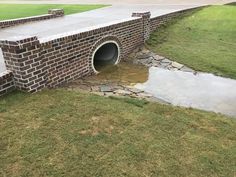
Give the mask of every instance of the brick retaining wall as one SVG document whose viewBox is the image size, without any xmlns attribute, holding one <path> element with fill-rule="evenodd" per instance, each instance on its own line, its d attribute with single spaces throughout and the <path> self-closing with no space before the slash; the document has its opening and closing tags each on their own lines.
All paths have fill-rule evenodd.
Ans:
<svg viewBox="0 0 236 177">
<path fill-rule="evenodd" d="M 107 25 L 83 32 L 73 32 L 73 34 L 66 34 L 66 36 L 59 36 L 52 39 L 41 39 L 41 43 L 36 36 L 25 39 L 16 41 L 0 41 L 0 47 L 2 50 L 6 65 L 6 68 L 12 72 L 0 79 L 0 93 L 2 94 L 13 88 L 15 88 L 29 92 L 35 92 L 47 87 L 54 87 L 77 78 L 95 73 L 93 65 L 92 56 L 98 46 L 107 41 L 113 41 L 118 44 L 121 52 L 120 59 L 125 58 L 134 49 L 149 39 L 150 33 L 157 29 L 160 25 L 164 24 L 169 20 L 190 10 L 185 10 L 158 17 L 150 18 L 150 12 L 138 13 L 131 14 L 134 18 L 127 20 L 114 23 L 116 24 Z"/>
<path fill-rule="evenodd" d="M 0 73 L 0 96 L 3 95 L 8 92 L 14 90 L 15 86 L 14 84 L 13 75 L 11 71 L 7 71 L 3 73 Z"/>
<path fill-rule="evenodd" d="M 15 19 L 0 21 L 0 29 L 6 28 L 9 27 L 18 25 L 30 22 L 39 21 L 55 18 L 64 16 L 64 10 L 60 9 L 49 9 L 48 12 L 48 14 L 43 15 L 35 16 L 24 18 Z"/>
<path fill-rule="evenodd" d="M 133 12 L 132 17 L 142 17 L 143 21 L 143 40 L 144 42 L 149 39 L 151 30 L 151 26 L 150 22 L 151 22 L 150 16 L 151 18 L 151 13 L 149 12 L 145 12 L 143 13 L 134 13 Z"/>
<path fill-rule="evenodd" d="M 36 36 L 31 38 L 29 38 L 17 41 L 4 41 L 0 42 L 0 46 L 2 49 L 4 59 L 6 64 L 6 68 L 11 71 L 12 71 L 14 78 L 15 87 L 21 90 L 29 92 L 33 92 L 38 91 L 45 87 L 45 73 L 44 66 L 45 66 L 42 60 L 42 56 L 40 54 L 41 50 L 41 46 Z"/>
<path fill-rule="evenodd" d="M 94 71 L 92 65 L 92 53 L 102 41 L 111 40 L 120 44 L 121 58 L 125 57 L 135 48 L 143 43 L 143 22 L 142 18 L 136 18 L 136 19 L 123 22 L 72 35 L 71 35 L 46 42 L 40 43 L 37 37 L 28 38 L 23 40 L 15 41 L 0 41 L 0 47 L 2 48 L 4 59 L 6 62 L 6 67 L 13 72 L 15 84 L 16 88 L 29 92 L 35 92 L 40 90 L 45 87 L 54 87 L 65 82 L 87 75 L 92 74 Z"/>
<path fill-rule="evenodd" d="M 136 19 L 101 28 L 78 34 L 64 38 L 59 39 L 42 44 L 43 58 L 46 63 L 47 69 L 47 85 L 51 87 L 55 86 L 66 81 L 72 80 L 79 77 L 93 73 L 92 60 L 92 56 L 93 50 L 95 50 L 97 45 L 104 41 L 112 40 L 120 44 L 121 54 L 121 58 L 125 57 L 135 48 L 143 43 L 142 36 L 143 38 L 142 31 L 142 19 Z"/>
</svg>

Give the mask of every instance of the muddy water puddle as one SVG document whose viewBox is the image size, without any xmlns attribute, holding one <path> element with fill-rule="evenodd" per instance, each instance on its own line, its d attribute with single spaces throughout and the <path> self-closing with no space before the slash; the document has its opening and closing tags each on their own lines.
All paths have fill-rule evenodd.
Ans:
<svg viewBox="0 0 236 177">
<path fill-rule="evenodd" d="M 96 75 L 91 76 L 86 78 L 88 81 L 91 80 L 98 81 L 104 83 L 108 82 L 109 83 L 115 83 L 127 85 L 134 85 L 138 83 L 142 83 L 147 81 L 148 77 L 148 68 L 142 65 L 134 64 L 130 62 L 122 62 L 117 65 L 109 65 L 105 66 L 98 71 L 100 72 Z"/>
<path fill-rule="evenodd" d="M 154 67 L 149 67 L 142 65 L 133 63 L 129 61 L 126 61 L 114 66 L 105 66 L 101 69 L 99 74 L 80 79 L 70 84 L 72 88 L 75 87 L 95 93 L 99 93 L 99 95 L 110 96 L 127 96 L 150 100 L 151 101 L 157 101 L 163 103 L 168 103 L 179 106 L 190 107 L 224 114 L 232 116 L 236 116 L 236 80 L 229 79 L 215 76 L 216 75 L 205 73 L 199 73 L 192 70 L 183 71 L 179 68 L 168 69 L 171 64 L 169 64 L 168 68 Z M 185 66 L 181 66 L 182 69 L 186 70 Z M 166 60 L 162 61 L 166 63 Z"/>
<path fill-rule="evenodd" d="M 126 96 L 133 97 L 141 99 L 146 99 L 150 101 L 157 101 L 163 103 L 167 103 L 162 100 L 157 99 L 150 94 L 138 89 L 133 86 L 139 83 L 145 83 L 148 79 L 148 67 L 141 65 L 137 64 L 133 64 L 132 62 L 127 61 L 125 62 L 121 62 L 117 65 L 104 66 L 97 75 L 94 75 L 79 79 L 74 81 L 70 83 L 66 87 L 73 90 L 78 89 L 91 92 L 99 95 L 106 96 Z"/>
</svg>

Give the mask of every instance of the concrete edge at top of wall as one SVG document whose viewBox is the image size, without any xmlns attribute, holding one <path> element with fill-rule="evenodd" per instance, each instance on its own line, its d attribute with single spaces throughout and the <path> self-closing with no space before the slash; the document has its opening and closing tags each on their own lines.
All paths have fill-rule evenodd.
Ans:
<svg viewBox="0 0 236 177">
<path fill-rule="evenodd" d="M 31 36 L 33 37 L 25 37 L 21 39 L 13 40 L 0 40 L 0 48 L 2 48 L 2 49 L 7 47 L 8 48 L 19 48 L 19 49 L 23 48 L 30 43 L 37 41 L 37 43 L 39 42 L 37 37 L 35 36 Z"/>
<path fill-rule="evenodd" d="M 3 78 L 4 76 L 12 74 L 12 71 L 8 70 L 4 71 L 0 73 L 0 78 Z"/>
<path fill-rule="evenodd" d="M 161 15 L 156 15 L 156 16 L 152 14 L 151 17 L 151 21 L 153 19 L 160 18 L 170 15 L 178 13 L 182 13 L 190 11 L 197 9 L 201 9 L 202 8 L 212 6 L 210 5 L 204 5 L 198 6 L 200 5 L 195 5 L 195 6 L 190 8 L 184 9 L 181 10 L 177 9 L 176 10 L 172 12 L 167 14 L 165 13 L 164 13 Z"/>
<path fill-rule="evenodd" d="M 64 16 L 64 10 L 62 9 L 49 9 L 48 12 L 48 14 L 39 15 L 35 16 L 19 18 L 15 19 L 4 20 L 0 21 L 0 29 L 6 28 L 22 24 L 35 21 L 39 21 L 46 20 L 50 19 Z"/>
</svg>

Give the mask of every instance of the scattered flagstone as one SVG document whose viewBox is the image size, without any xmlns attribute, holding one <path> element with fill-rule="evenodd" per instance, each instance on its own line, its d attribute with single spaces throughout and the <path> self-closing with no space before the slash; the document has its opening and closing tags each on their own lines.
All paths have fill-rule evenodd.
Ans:
<svg viewBox="0 0 236 177">
<path fill-rule="evenodd" d="M 178 69 L 180 69 L 184 66 L 181 64 L 176 62 L 172 62 L 172 66 Z"/>
<path fill-rule="evenodd" d="M 101 85 L 100 90 L 102 92 L 112 92 L 112 87 L 105 85 Z"/>
<path fill-rule="evenodd" d="M 120 95 L 131 95 L 132 92 L 128 90 L 124 90 L 118 89 L 119 90 L 115 90 L 114 93 Z"/>
<path fill-rule="evenodd" d="M 67 84 L 63 87 L 65 87 L 69 90 L 75 90 L 77 89 L 92 93 L 100 96 L 104 96 L 109 97 L 109 96 L 128 97 L 132 97 L 140 99 L 144 99 L 153 102 L 158 102 L 164 104 L 169 104 L 169 103 L 165 101 L 155 97 L 151 94 L 138 89 L 134 87 L 135 83 L 129 83 L 129 85 L 125 85 L 118 82 L 111 81 L 107 80 L 100 80 L 92 79 L 88 78 L 82 78 Z M 130 55 L 129 59 L 135 64 L 140 64 L 149 67 L 157 67 L 166 69 L 171 70 L 180 70 L 186 72 L 191 72 L 195 74 L 197 72 L 192 69 L 177 62 L 171 60 L 162 56 L 156 54 L 152 52 L 145 48 L 138 48 Z"/>
<path fill-rule="evenodd" d="M 136 50 L 130 55 L 133 60 L 133 63 L 136 64 L 140 64 L 144 65 L 148 67 L 157 67 L 161 68 L 175 71 L 176 70 L 180 70 L 180 71 L 196 73 L 197 72 L 192 69 L 187 67 L 175 61 L 173 61 L 167 58 L 156 54 L 142 47 Z"/>
</svg>

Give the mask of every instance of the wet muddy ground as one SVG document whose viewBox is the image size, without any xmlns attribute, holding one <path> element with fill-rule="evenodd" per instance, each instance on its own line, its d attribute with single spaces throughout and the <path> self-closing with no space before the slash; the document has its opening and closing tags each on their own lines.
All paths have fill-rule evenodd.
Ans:
<svg viewBox="0 0 236 177">
<path fill-rule="evenodd" d="M 124 96 L 133 97 L 150 101 L 154 101 L 166 104 L 170 104 L 187 107 L 191 107 L 199 109 L 221 113 L 232 116 L 236 116 L 236 81 L 234 80 L 215 76 L 211 74 L 197 72 L 190 68 L 161 56 L 155 54 L 144 48 L 139 48 L 125 60 L 114 66 L 106 66 L 101 69 L 99 74 L 79 79 L 66 85 L 65 88 L 72 90 L 80 90 L 93 93 L 104 96 Z"/>
<path fill-rule="evenodd" d="M 99 74 L 86 77 L 78 79 L 64 86 L 70 90 L 80 90 L 84 91 L 89 92 L 103 96 L 126 96 L 138 98 L 143 99 L 150 101 L 157 101 L 162 103 L 169 104 L 164 101 L 153 96 L 153 95 L 143 91 L 134 87 L 138 83 L 145 83 L 148 79 L 148 75 L 149 71 L 148 67 L 142 65 L 134 64 L 130 61 L 123 61 L 116 65 L 110 66 L 106 66 L 101 69 Z"/>
</svg>

